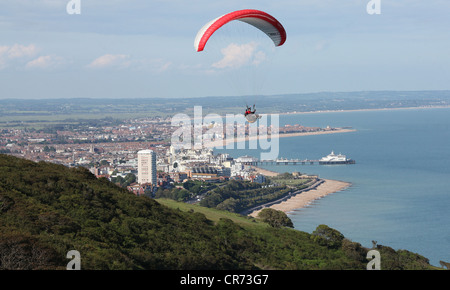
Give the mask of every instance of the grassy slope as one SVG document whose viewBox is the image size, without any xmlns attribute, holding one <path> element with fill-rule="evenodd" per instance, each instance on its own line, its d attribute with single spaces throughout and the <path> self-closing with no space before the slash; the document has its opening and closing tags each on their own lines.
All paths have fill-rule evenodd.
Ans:
<svg viewBox="0 0 450 290">
<path fill-rule="evenodd" d="M 238 214 L 220 210 L 212 208 L 203 207 L 198 205 L 175 201 L 170 199 L 164 198 L 155 200 L 164 205 L 174 209 L 178 209 L 185 212 L 197 212 L 205 215 L 207 219 L 211 220 L 215 223 L 219 222 L 220 219 L 230 219 L 235 223 L 241 226 L 246 227 L 254 227 L 267 228 L 268 224 L 262 222 L 254 218 L 250 217 L 246 217 Z"/>
</svg>

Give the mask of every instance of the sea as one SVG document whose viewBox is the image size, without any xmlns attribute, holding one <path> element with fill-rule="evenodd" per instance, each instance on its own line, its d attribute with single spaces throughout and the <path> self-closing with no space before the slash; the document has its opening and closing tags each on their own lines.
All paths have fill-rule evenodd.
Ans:
<svg viewBox="0 0 450 290">
<path fill-rule="evenodd" d="M 350 187 L 317 200 L 305 208 L 295 210 L 288 213 L 296 229 L 311 233 L 321 224 L 325 224 L 341 232 L 347 238 L 371 249 L 373 240 L 379 245 L 389 246 L 396 250 L 403 249 L 422 255 L 430 260 L 430 264 L 440 267 L 439 261 L 450 262 L 450 108 L 422 108 L 410 109 L 330 112 L 279 115 L 280 126 L 298 124 L 311 127 L 352 127 L 355 132 L 279 138 L 279 157 L 291 159 L 319 159 L 331 153 L 341 153 L 357 162 L 353 165 L 268 165 L 260 167 L 277 172 L 300 172 L 308 174 L 317 174 L 322 178 L 340 180 L 352 183 Z M 227 153 L 235 158 L 245 155 L 260 157 L 261 149 L 222 149 L 214 152 Z"/>
</svg>

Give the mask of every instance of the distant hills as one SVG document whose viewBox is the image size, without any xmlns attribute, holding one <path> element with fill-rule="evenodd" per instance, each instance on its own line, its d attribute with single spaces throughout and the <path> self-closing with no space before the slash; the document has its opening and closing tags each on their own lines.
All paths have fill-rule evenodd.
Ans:
<svg viewBox="0 0 450 290">
<path fill-rule="evenodd" d="M 284 94 L 264 96 L 233 96 L 185 98 L 138 98 L 128 97 L 121 99 L 100 98 L 56 99 L 44 99 L 40 100 L 28 99 L 0 99 L 0 122 L 9 121 L 21 121 L 47 119 L 53 120 L 58 115 L 66 119 L 74 119 L 110 117 L 119 118 L 159 116 L 172 116 L 177 113 L 192 113 L 194 106 L 202 106 L 204 113 L 236 113 L 244 110 L 246 104 L 251 106 L 255 104 L 259 113 L 267 113 L 306 112 L 317 111 L 367 109 L 418 107 L 450 106 L 450 90 L 442 91 L 372 91 L 350 92 L 327 92 L 296 94 Z"/>
<path fill-rule="evenodd" d="M 36 162 L 0 154 L 0 269 L 65 269 L 69 261 L 66 257 L 67 251 L 76 250 L 81 254 L 81 269 L 99 269 L 103 270 L 124 269 L 184 269 L 211 269 L 215 270 L 234 269 L 365 269 L 368 262 L 366 256 L 369 249 L 347 239 L 336 230 L 323 225 L 311 234 L 289 228 L 274 228 L 248 217 L 237 217 L 233 221 L 228 218 L 230 213 L 217 210 L 203 214 L 191 207 L 188 211 L 178 209 L 176 204 L 169 207 L 147 197 L 138 197 L 103 178 L 98 179 L 83 167 L 71 168 L 45 162 Z M 395 250 L 389 247 L 378 245 L 382 260 L 381 269 L 431 269 L 428 259 L 405 250 Z M 246 220 L 241 224 L 238 219 Z M 215 218 L 207 217 L 211 213 Z"/>
</svg>

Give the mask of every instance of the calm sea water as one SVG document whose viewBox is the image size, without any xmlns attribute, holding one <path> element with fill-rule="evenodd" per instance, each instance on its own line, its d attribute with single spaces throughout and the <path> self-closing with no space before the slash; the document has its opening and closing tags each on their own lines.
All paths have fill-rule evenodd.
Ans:
<svg viewBox="0 0 450 290">
<path fill-rule="evenodd" d="M 280 116 L 280 125 L 289 124 L 301 124 L 307 126 L 333 127 L 352 126 L 357 132 L 286 138 L 280 138 L 280 157 L 318 159 L 332 152 L 344 154 L 357 161 L 355 165 L 329 165 L 263 166 L 267 169 L 279 172 L 291 172 L 296 171 L 318 175 L 323 178 L 341 180 L 351 182 L 352 186 L 345 190 L 328 196 L 317 201 L 306 208 L 293 211 L 289 215 L 296 229 L 312 233 L 319 224 L 325 224 L 338 230 L 348 238 L 367 247 L 372 247 L 372 240 L 395 249 L 404 249 L 418 253 L 430 259 L 430 264 L 438 266 L 440 260 L 450 262 L 450 109 L 421 109 L 304 114 Z M 259 150 L 217 150 L 238 157 L 246 154 L 259 157 Z"/>
</svg>

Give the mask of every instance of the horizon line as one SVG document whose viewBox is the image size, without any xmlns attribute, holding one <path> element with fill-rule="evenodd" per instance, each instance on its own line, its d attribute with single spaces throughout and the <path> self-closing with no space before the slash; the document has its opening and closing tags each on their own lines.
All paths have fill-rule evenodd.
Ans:
<svg viewBox="0 0 450 290">
<path fill-rule="evenodd" d="M 196 99 L 209 98 L 238 97 L 255 96 L 253 95 L 218 95 L 216 96 L 178 97 L 72 97 L 36 98 L 1 98 L 0 96 L 0 101 L 17 100 L 15 101 L 24 100 L 33 100 L 37 101 L 42 100 L 78 100 L 82 99 L 87 100 L 128 100 L 139 99 L 143 100 L 156 99 L 172 100 L 179 99 Z M 258 96 L 263 97 L 275 97 L 293 95 L 301 95 L 328 94 L 338 94 L 346 93 L 350 94 L 361 93 L 369 93 L 392 92 L 400 93 L 429 92 L 450 92 L 450 89 L 425 89 L 421 90 L 369 90 L 347 91 L 322 91 L 299 93 L 288 93 L 270 94 L 264 95 L 259 93 Z"/>
</svg>

